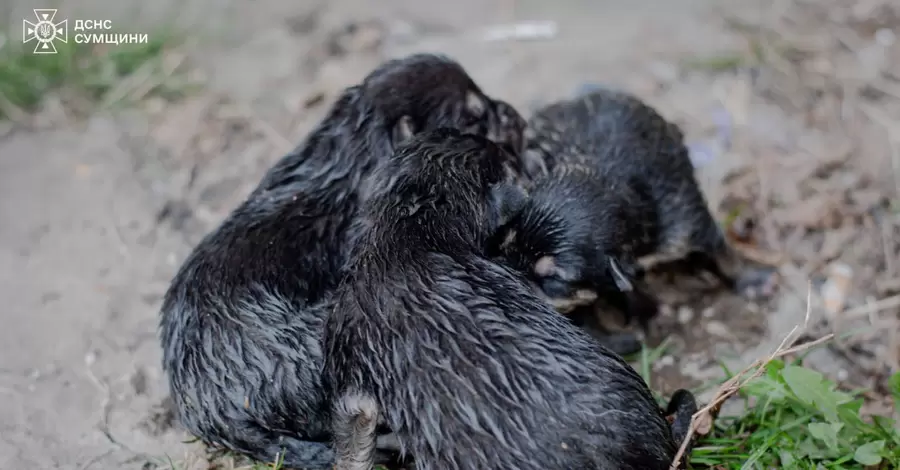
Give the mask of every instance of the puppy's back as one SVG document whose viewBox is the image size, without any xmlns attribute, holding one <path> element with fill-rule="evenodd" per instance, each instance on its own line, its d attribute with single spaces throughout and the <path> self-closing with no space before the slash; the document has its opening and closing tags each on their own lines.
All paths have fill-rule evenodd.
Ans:
<svg viewBox="0 0 900 470">
<path fill-rule="evenodd" d="M 618 357 L 601 348 L 538 298 L 517 274 L 484 258 L 481 246 L 496 222 L 491 219 L 492 187 L 504 177 L 490 160 L 490 151 L 478 151 L 468 137 L 450 134 L 415 139 L 385 168 L 386 190 L 365 208 L 371 223 L 338 299 L 338 306 L 327 322 L 325 381 L 339 404 L 349 397 L 355 402 L 370 400 L 420 469 L 665 468 L 675 449 L 668 429 L 643 380 Z M 457 154 L 452 149 L 469 149 Z"/>
</svg>

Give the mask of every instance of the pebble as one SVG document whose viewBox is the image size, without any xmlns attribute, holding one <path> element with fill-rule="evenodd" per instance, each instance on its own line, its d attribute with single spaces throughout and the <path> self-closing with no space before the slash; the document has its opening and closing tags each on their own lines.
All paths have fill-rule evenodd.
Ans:
<svg viewBox="0 0 900 470">
<path fill-rule="evenodd" d="M 669 355 L 665 355 L 660 358 L 660 359 L 656 361 L 655 366 L 658 367 L 662 367 L 671 366 L 675 364 L 675 360 L 673 356 Z"/>
<path fill-rule="evenodd" d="M 86 366 L 90 367 L 93 366 L 97 359 L 97 355 L 95 351 L 89 351 L 84 357 L 84 361 Z"/>
<path fill-rule="evenodd" d="M 681 306 L 678 310 L 678 315 L 677 317 L 679 322 L 685 324 L 690 322 L 694 317 L 694 311 L 690 307 L 686 306 Z"/>
<path fill-rule="evenodd" d="M 670 317 L 674 315 L 674 312 L 672 306 L 668 304 L 661 304 L 659 308 L 660 315 L 666 317 Z"/>
<path fill-rule="evenodd" d="M 732 338 L 733 336 L 730 332 L 728 328 L 724 323 L 717 321 L 713 320 L 706 323 L 705 328 L 709 334 L 723 338 Z"/>
<path fill-rule="evenodd" d="M 875 32 L 875 41 L 880 45 L 884 47 L 889 47 L 893 46 L 896 41 L 896 35 L 891 29 L 887 28 L 882 28 Z"/>
</svg>

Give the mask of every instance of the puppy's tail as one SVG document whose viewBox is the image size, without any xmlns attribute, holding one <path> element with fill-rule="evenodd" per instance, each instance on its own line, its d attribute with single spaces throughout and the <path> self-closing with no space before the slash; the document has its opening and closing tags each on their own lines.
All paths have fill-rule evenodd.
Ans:
<svg viewBox="0 0 900 470">
<path fill-rule="evenodd" d="M 335 458 L 334 470 L 369 470 L 374 467 L 377 442 L 377 432 L 380 416 L 380 408 L 371 396 L 361 393 L 350 393 L 342 396 L 334 402 L 332 418 Z"/>
<path fill-rule="evenodd" d="M 690 429 L 692 416 L 698 411 L 696 400 L 692 393 L 683 389 L 678 389 L 672 396 L 668 404 L 665 414 L 670 421 L 670 425 L 672 436 L 676 446 L 680 446 L 689 433 Z M 689 442 L 680 468 L 684 468 L 692 450 L 693 442 Z"/>
</svg>

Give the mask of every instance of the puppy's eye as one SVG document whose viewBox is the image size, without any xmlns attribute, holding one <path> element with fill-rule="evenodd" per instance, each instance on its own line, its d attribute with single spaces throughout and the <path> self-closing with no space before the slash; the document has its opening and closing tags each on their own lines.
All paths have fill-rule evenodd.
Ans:
<svg viewBox="0 0 900 470">
<path fill-rule="evenodd" d="M 547 277 L 540 280 L 540 284 L 541 288 L 548 297 L 561 299 L 562 298 L 567 298 L 571 297 L 573 290 L 572 286 L 569 283 L 554 277 Z"/>
</svg>

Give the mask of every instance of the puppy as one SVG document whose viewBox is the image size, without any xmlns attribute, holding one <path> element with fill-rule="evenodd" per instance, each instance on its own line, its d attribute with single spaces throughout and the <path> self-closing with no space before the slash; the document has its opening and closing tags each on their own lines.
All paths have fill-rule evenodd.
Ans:
<svg viewBox="0 0 900 470">
<path fill-rule="evenodd" d="M 670 427 L 641 377 L 621 358 L 601 346 L 545 302 L 516 271 L 491 261 L 484 250 L 489 237 L 509 214 L 507 173 L 503 169 L 503 150 L 482 138 L 447 129 L 416 135 L 402 145 L 378 172 L 383 190 L 362 209 L 369 221 L 354 259 L 348 262 L 348 276 L 337 291 L 335 311 L 326 320 L 324 339 L 325 358 L 323 378 L 332 406 L 337 470 L 372 468 L 376 426 L 382 422 L 393 431 L 403 455 L 412 454 L 418 470 L 495 469 L 523 470 L 552 469 L 668 469 L 677 450 Z"/>
<path fill-rule="evenodd" d="M 201 241 L 175 276 L 162 304 L 160 331 L 163 361 L 180 420 L 189 431 L 206 442 L 267 462 L 281 455 L 286 466 L 308 469 L 329 468 L 334 459 L 330 448 L 329 411 L 321 386 L 322 353 L 320 343 L 324 319 L 330 310 L 330 295 L 341 275 L 348 248 L 348 232 L 360 205 L 374 189 L 367 179 L 374 165 L 400 142 L 417 132 L 445 126 L 496 137 L 499 145 L 514 151 L 521 149 L 524 121 L 511 106 L 487 97 L 457 63 L 445 57 L 423 54 L 386 62 L 357 85 L 344 90 L 321 123 L 307 137 L 301 145 L 274 165 L 243 204 L 234 210 L 220 226 Z M 506 163 L 514 167 L 518 161 L 511 155 Z"/>
<path fill-rule="evenodd" d="M 738 261 L 716 223 L 697 184 L 680 129 L 637 98 L 624 92 L 599 90 L 577 99 L 553 104 L 537 112 L 529 124 L 525 157 L 533 174 L 543 175 L 521 214 L 497 235 L 496 249 L 520 269 L 528 273 L 564 310 L 590 304 L 600 295 L 645 326 L 657 310 L 657 302 L 636 282 L 647 267 L 675 260 L 688 260 L 692 266 L 711 272 L 728 287 L 734 287 Z"/>
<path fill-rule="evenodd" d="M 560 163 L 546 176 L 537 180 L 528 198 L 514 216 L 489 242 L 490 253 L 499 253 L 503 260 L 516 269 L 527 274 L 558 311 L 569 314 L 578 308 L 594 303 L 600 297 L 638 319 L 645 328 L 657 308 L 655 300 L 640 287 L 636 280 L 637 258 L 660 237 L 655 206 L 646 189 L 640 185 L 631 185 L 602 169 L 574 163 Z M 616 352 L 624 355 L 633 352 L 614 348 Z"/>
</svg>

